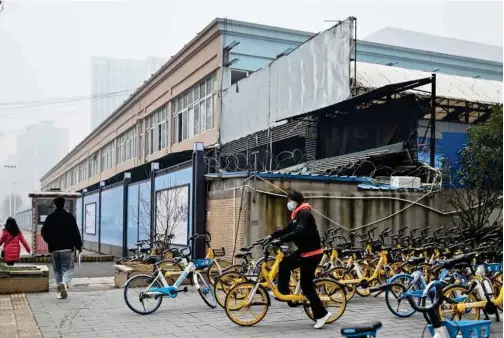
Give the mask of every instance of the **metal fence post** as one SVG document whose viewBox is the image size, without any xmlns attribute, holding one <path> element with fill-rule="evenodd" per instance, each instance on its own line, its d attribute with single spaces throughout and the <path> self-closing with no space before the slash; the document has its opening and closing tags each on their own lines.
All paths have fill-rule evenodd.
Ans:
<svg viewBox="0 0 504 338">
<path fill-rule="evenodd" d="M 128 192 L 129 183 L 131 179 L 131 173 L 129 172 L 125 172 L 124 174 L 123 187 L 123 236 L 122 241 L 123 245 L 122 256 L 127 258 L 128 254 L 128 195 L 129 190 Z"/>
</svg>

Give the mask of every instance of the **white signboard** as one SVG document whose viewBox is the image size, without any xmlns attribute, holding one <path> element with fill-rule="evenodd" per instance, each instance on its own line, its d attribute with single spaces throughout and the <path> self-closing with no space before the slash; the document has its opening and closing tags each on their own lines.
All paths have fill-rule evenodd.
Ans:
<svg viewBox="0 0 504 338">
<path fill-rule="evenodd" d="M 88 234 L 96 234 L 96 203 L 85 204 L 85 233 Z"/>
</svg>

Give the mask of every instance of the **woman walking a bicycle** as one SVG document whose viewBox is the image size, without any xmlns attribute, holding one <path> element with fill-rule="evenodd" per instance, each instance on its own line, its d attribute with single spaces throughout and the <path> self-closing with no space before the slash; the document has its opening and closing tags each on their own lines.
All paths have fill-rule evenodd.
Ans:
<svg viewBox="0 0 504 338">
<path fill-rule="evenodd" d="M 280 242 L 292 242 L 298 247 L 297 251 L 285 257 L 280 264 L 278 275 L 278 291 L 284 295 L 290 295 L 289 284 L 291 271 L 299 267 L 300 269 L 300 285 L 303 293 L 309 301 L 312 309 L 313 315 L 316 320 L 315 328 L 320 329 L 332 315 L 332 314 L 325 309 L 314 287 L 315 271 L 317 266 L 321 260 L 323 253 L 320 241 L 320 237 L 315 220 L 311 212 L 311 208 L 309 204 L 305 202 L 303 194 L 295 190 L 291 190 L 287 197 L 288 199 L 287 207 L 291 214 L 291 222 L 285 228 L 277 230 L 268 237 L 273 241 Z M 288 302 L 289 306 L 294 307 L 302 304 L 300 303 L 296 304 Z"/>
</svg>

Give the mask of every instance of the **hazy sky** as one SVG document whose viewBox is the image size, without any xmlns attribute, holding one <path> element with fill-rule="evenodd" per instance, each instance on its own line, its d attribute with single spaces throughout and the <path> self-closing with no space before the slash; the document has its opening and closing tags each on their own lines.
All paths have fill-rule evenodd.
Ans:
<svg viewBox="0 0 504 338">
<path fill-rule="evenodd" d="M 197 1 L 141 0 L 131 1 L 5 0 L 4 10 L 0 14 L 0 168 L 9 153 L 15 152 L 15 134 L 28 123 L 43 120 L 58 120 L 58 125 L 70 129 L 70 147 L 74 146 L 89 133 L 90 117 L 90 101 L 86 100 L 57 105 L 29 107 L 22 109 L 14 109 L 1 103 L 82 96 L 90 96 L 90 62 L 91 56 L 143 59 L 149 56 L 160 56 L 169 58 L 215 17 L 222 17 L 315 32 L 325 29 L 334 24 L 326 21 L 356 16 L 358 26 L 358 37 L 363 38 L 376 31 L 388 26 L 502 46 L 503 35 L 502 22 L 503 9 L 502 2 L 466 1 L 457 2 L 441 1 L 340 1 L 259 1 L 219 1 L 203 0 Z"/>
</svg>

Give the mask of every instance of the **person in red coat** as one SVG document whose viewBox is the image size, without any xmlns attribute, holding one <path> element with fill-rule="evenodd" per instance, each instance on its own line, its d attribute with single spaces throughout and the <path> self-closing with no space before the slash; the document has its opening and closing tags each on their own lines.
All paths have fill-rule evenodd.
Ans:
<svg viewBox="0 0 504 338">
<path fill-rule="evenodd" d="M 0 246 L 4 246 L 2 253 L 2 257 L 5 263 L 9 265 L 14 265 L 14 263 L 19 261 L 20 254 L 21 250 L 21 243 L 29 254 L 30 252 L 30 248 L 18 226 L 14 218 L 8 218 L 5 225 L 5 228 L 0 239 Z"/>
</svg>

